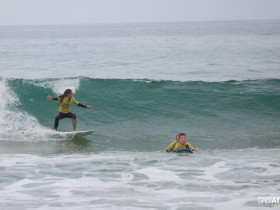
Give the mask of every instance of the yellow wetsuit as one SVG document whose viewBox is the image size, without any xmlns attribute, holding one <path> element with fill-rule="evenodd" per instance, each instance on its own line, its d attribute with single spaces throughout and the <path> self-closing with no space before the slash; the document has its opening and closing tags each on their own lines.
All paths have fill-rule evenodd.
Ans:
<svg viewBox="0 0 280 210">
<path fill-rule="evenodd" d="M 73 126 L 73 130 L 77 129 L 76 128 L 76 115 L 71 112 L 71 104 L 73 103 L 84 108 L 86 108 L 88 107 L 78 102 L 75 98 L 71 97 L 72 98 L 65 97 L 63 98 L 59 97 L 55 97 L 51 99 L 53 100 L 57 100 L 60 102 L 59 107 L 59 111 L 55 119 L 54 129 L 57 130 L 59 122 L 60 119 L 67 118 L 72 118 L 73 120 L 72 119 Z"/>
<path fill-rule="evenodd" d="M 177 143 L 176 139 L 175 141 L 170 144 L 165 150 L 165 152 L 170 152 L 174 150 L 175 146 Z"/>
<path fill-rule="evenodd" d="M 178 142 L 175 146 L 174 150 L 173 151 L 181 150 L 184 149 L 188 149 L 192 151 L 194 151 L 195 150 L 191 144 L 189 143 L 186 144 L 188 145 L 183 145 L 179 143 Z"/>
<path fill-rule="evenodd" d="M 62 99 L 58 97 L 58 101 L 60 101 L 61 102 L 59 106 L 59 112 L 66 114 L 66 113 L 70 113 L 71 111 L 71 104 L 73 103 L 77 105 L 79 105 L 79 103 L 76 99 L 72 97 L 69 99 L 68 97 L 64 97 L 62 102 L 61 100 Z"/>
</svg>

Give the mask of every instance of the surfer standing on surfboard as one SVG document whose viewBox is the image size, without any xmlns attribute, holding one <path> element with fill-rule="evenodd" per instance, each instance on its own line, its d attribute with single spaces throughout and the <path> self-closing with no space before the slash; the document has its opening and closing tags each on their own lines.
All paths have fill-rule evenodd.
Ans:
<svg viewBox="0 0 280 210">
<path fill-rule="evenodd" d="M 48 99 L 53 100 L 57 100 L 60 102 L 59 106 L 59 110 L 57 115 L 55 119 L 54 128 L 56 130 L 57 130 L 59 122 L 60 119 L 67 118 L 72 118 L 72 122 L 73 130 L 74 132 L 76 129 L 76 115 L 71 112 L 71 104 L 73 103 L 79 106 L 85 108 L 89 109 L 93 108 L 90 106 L 86 106 L 80 103 L 73 97 L 73 93 L 71 89 L 66 89 L 63 94 L 57 97 L 53 97 L 49 95 L 47 97 Z"/>
</svg>

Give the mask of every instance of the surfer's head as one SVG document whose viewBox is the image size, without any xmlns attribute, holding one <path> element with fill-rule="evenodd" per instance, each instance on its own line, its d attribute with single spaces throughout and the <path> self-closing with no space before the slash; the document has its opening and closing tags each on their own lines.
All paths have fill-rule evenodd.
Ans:
<svg viewBox="0 0 280 210">
<path fill-rule="evenodd" d="M 71 89 L 66 89 L 64 92 L 63 96 L 66 97 L 71 98 L 73 95 L 73 93 Z"/>
<path fill-rule="evenodd" d="M 183 145 L 185 145 L 187 142 L 186 134 L 185 133 L 181 133 L 177 135 L 179 135 L 179 143 Z"/>
<path fill-rule="evenodd" d="M 66 96 L 67 97 L 69 98 L 70 101 L 70 99 L 73 95 L 73 93 L 71 89 L 66 89 L 63 94 L 58 97 L 61 98 L 60 104 Z"/>
</svg>

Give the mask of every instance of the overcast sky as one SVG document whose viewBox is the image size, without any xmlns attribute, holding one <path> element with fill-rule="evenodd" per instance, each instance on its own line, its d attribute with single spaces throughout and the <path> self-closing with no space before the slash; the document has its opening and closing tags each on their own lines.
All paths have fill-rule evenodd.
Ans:
<svg viewBox="0 0 280 210">
<path fill-rule="evenodd" d="M 280 19 L 280 0 L 0 0 L 0 25 L 19 25 L 42 24 L 73 24 L 118 23 L 145 22 L 162 22 L 185 21 L 205 21 L 228 20 L 244 20 L 267 19 Z"/>
</svg>

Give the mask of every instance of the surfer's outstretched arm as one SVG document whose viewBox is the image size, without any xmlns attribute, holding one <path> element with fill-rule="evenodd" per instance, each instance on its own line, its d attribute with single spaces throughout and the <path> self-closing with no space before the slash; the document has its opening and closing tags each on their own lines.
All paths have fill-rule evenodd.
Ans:
<svg viewBox="0 0 280 210">
<path fill-rule="evenodd" d="M 93 107 L 90 106 L 86 106 L 80 103 L 77 105 L 84 108 L 91 109 Z"/>
<path fill-rule="evenodd" d="M 53 97 L 49 95 L 46 97 L 50 100 L 58 100 L 58 98 L 57 97 Z"/>
</svg>

